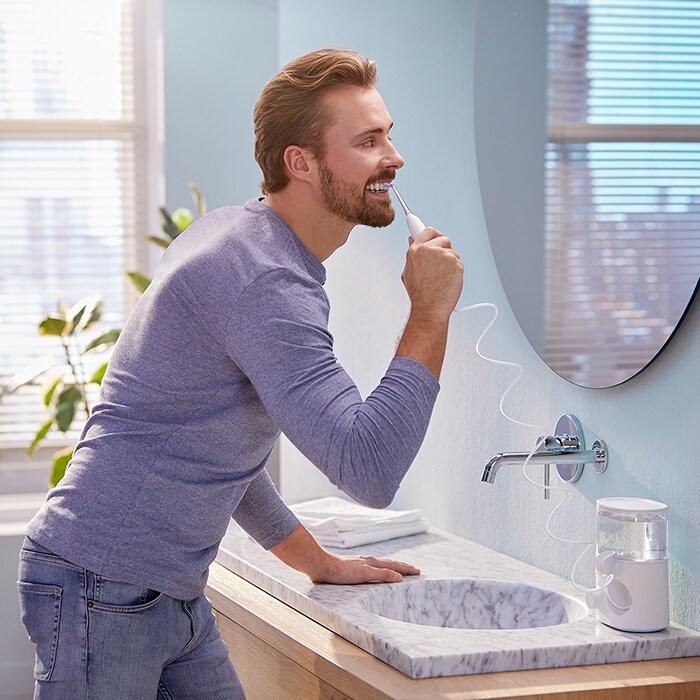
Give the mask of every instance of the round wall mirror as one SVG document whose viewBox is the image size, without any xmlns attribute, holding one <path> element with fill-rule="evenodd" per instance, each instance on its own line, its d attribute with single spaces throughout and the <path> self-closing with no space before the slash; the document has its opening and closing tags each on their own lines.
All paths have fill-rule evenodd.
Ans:
<svg viewBox="0 0 700 700">
<path fill-rule="evenodd" d="M 650 364 L 670 340 L 697 292 L 700 273 L 700 62 L 692 63 L 673 43 L 674 19 L 664 18 L 661 3 L 646 16 L 627 16 L 625 6 L 613 3 L 567 3 L 554 0 L 477 0 L 474 83 L 475 143 L 483 209 L 494 256 L 505 292 L 521 327 L 533 347 L 553 370 L 572 383 L 591 388 L 605 388 L 625 382 Z M 698 20 L 686 26 L 700 27 L 700 7 L 688 11 Z M 696 33 L 691 45 L 700 46 L 700 28 Z M 669 40 L 663 43 L 667 25 Z"/>
</svg>

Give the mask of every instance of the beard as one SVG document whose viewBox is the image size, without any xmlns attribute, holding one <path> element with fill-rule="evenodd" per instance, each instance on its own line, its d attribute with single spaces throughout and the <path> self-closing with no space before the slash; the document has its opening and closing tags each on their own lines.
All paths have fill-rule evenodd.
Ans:
<svg viewBox="0 0 700 700">
<path fill-rule="evenodd" d="M 356 186 L 336 176 L 323 160 L 319 161 L 319 171 L 321 178 L 321 193 L 322 201 L 330 212 L 343 220 L 356 225 L 363 225 L 373 227 L 386 227 L 394 221 L 395 213 L 390 198 L 380 199 L 369 194 L 363 189 L 361 194 L 358 194 Z M 393 180 L 393 174 L 388 174 L 384 180 Z"/>
</svg>

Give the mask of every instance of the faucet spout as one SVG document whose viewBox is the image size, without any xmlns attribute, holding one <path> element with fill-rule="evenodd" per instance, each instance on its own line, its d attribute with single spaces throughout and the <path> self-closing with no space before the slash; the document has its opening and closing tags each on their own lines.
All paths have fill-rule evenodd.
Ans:
<svg viewBox="0 0 700 700">
<path fill-rule="evenodd" d="M 487 483 L 493 484 L 495 481 L 496 474 L 502 465 L 503 466 L 504 460 L 508 457 L 503 453 L 499 453 L 491 458 L 487 463 L 482 474 L 481 481 Z"/>
<path fill-rule="evenodd" d="M 607 452 L 602 441 L 595 441 L 593 450 L 576 450 L 572 451 L 552 450 L 534 453 L 529 460 L 529 464 L 539 465 L 556 464 L 576 464 L 589 463 L 604 464 L 607 460 Z M 522 466 L 530 453 L 499 453 L 490 459 L 486 465 L 480 481 L 493 484 L 497 473 L 503 466 Z"/>
</svg>

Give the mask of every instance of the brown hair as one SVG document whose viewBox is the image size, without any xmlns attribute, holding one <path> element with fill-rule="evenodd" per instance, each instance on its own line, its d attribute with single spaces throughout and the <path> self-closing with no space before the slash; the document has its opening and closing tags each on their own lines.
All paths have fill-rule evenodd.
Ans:
<svg viewBox="0 0 700 700">
<path fill-rule="evenodd" d="M 310 150 L 318 157 L 324 157 L 324 133 L 331 118 L 321 101 L 326 91 L 337 87 L 352 86 L 372 88 L 375 84 L 377 70 L 375 62 L 353 51 L 341 49 L 326 48 L 304 55 L 288 63 L 264 88 L 254 110 L 255 146 L 255 158 L 263 174 L 262 190 L 264 194 L 277 192 L 284 188 L 289 180 L 284 161 L 284 152 L 289 145 L 296 145 Z"/>
</svg>

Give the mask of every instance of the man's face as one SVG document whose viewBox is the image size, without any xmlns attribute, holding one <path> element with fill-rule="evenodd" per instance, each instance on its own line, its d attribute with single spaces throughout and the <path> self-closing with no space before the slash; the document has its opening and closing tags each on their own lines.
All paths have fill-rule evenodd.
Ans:
<svg viewBox="0 0 700 700">
<path fill-rule="evenodd" d="M 374 187 L 393 180 L 397 171 L 405 162 L 391 142 L 389 132 L 393 123 L 381 97 L 376 89 L 346 87 L 331 91 L 323 99 L 331 114 L 331 123 L 325 134 L 326 153 L 318 162 L 322 200 L 330 212 L 347 222 L 375 227 L 388 226 L 393 220 L 395 215 L 388 190 Z"/>
</svg>

